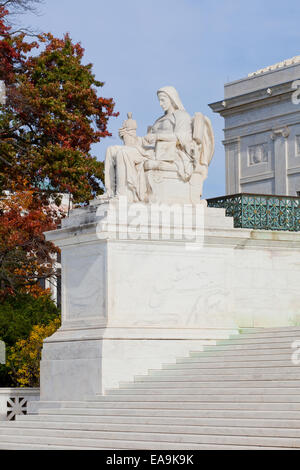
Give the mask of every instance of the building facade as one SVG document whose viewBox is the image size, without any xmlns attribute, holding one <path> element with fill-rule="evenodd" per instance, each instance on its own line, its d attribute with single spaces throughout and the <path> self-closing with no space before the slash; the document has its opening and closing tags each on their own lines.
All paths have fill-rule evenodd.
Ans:
<svg viewBox="0 0 300 470">
<path fill-rule="evenodd" d="M 212 110 L 225 118 L 224 141 L 226 160 L 226 194 L 249 193 L 300 196 L 300 56 L 293 58 L 250 74 L 246 78 L 225 84 L 224 100 L 209 104 Z"/>
</svg>

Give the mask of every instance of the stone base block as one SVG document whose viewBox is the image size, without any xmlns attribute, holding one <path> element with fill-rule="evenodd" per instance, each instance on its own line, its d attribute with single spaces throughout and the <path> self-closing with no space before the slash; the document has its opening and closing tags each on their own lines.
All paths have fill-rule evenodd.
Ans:
<svg viewBox="0 0 300 470">
<path fill-rule="evenodd" d="M 206 345 L 214 345 L 219 339 L 227 339 L 229 335 L 237 333 L 237 329 L 223 329 L 183 330 L 171 329 L 159 332 L 146 329 L 135 329 L 135 331 L 108 328 L 104 330 L 94 330 L 92 334 L 87 330 L 67 331 L 61 330 L 44 344 L 41 366 L 41 401 L 57 401 L 82 400 L 86 397 L 96 394 L 104 394 L 106 389 L 117 388 L 120 382 L 133 380 L 134 376 L 147 374 L 150 369 L 159 369 L 162 363 L 174 362 L 176 358 L 188 355 L 191 350 L 200 350 Z"/>
<path fill-rule="evenodd" d="M 179 223 L 173 220 L 172 232 L 167 232 L 165 220 L 157 223 L 156 227 L 164 230 L 151 232 L 151 219 L 147 218 L 152 206 L 146 207 L 138 230 L 130 225 L 131 216 L 123 212 L 120 219 L 120 208 L 94 204 L 88 208 L 80 209 L 64 222 L 63 229 L 47 233 L 47 239 L 57 244 L 62 250 L 63 317 L 61 329 L 44 343 L 41 367 L 41 400 L 46 401 L 81 400 L 96 393 L 104 393 L 106 389 L 117 387 L 120 381 L 131 381 L 135 375 L 146 374 L 149 369 L 159 368 L 163 362 L 172 362 L 194 350 L 238 332 L 239 328 L 292 326 L 300 324 L 300 234 L 296 233 L 234 229 L 232 219 L 225 216 L 225 210 L 201 207 L 203 219 L 195 228 L 203 228 L 202 236 L 188 242 L 179 237 Z M 127 209 L 136 215 L 141 206 L 132 205 Z M 189 216 L 187 223 L 193 226 L 193 219 Z"/>
</svg>

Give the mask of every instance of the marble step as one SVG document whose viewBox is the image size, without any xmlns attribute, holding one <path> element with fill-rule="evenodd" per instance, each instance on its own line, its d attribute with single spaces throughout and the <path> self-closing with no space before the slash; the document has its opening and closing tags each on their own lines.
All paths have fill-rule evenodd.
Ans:
<svg viewBox="0 0 300 470">
<path fill-rule="evenodd" d="M 233 338 L 227 339 L 218 340 L 217 346 L 223 346 L 227 345 L 233 346 L 242 344 L 245 345 L 252 345 L 256 344 L 258 345 L 265 344 L 263 345 L 278 344 L 285 344 L 287 345 L 297 340 L 300 340 L 300 334 L 298 335 L 286 335 L 282 336 L 260 337 L 257 335 L 250 335 L 250 337 L 244 337 L 244 335 L 238 335 Z M 213 345 L 209 346 L 210 345 L 204 347 L 214 347 Z"/>
<path fill-rule="evenodd" d="M 232 351 L 247 350 L 247 351 L 272 350 L 277 350 L 279 354 L 282 349 L 288 349 L 292 350 L 291 346 L 295 340 L 285 341 L 287 340 L 269 343 L 268 341 L 264 341 L 257 343 L 253 342 L 248 344 L 246 344 L 241 339 L 239 343 L 234 342 L 226 344 L 221 343 L 220 341 L 215 345 L 209 345 L 203 346 L 203 349 L 194 349 L 190 352 L 195 352 L 199 353 L 206 352 Z"/>
<path fill-rule="evenodd" d="M 21 416 L 13 423 L 0 423 L 0 449 L 40 448 L 51 449 L 65 448 L 100 449 L 189 449 L 300 449 L 300 368 L 291 364 L 293 350 L 291 346 L 294 341 L 300 339 L 300 327 L 291 329 L 243 330 L 243 335 L 234 335 L 228 340 L 218 340 L 216 344 L 210 342 L 202 351 L 192 350 L 188 357 L 180 357 L 173 363 L 163 364 L 160 370 L 150 370 L 147 376 L 136 376 L 133 382 L 123 382 L 118 389 L 108 390 L 105 396 L 90 396 L 83 402 L 62 402 L 60 408 L 41 409 L 39 415 Z"/>
<path fill-rule="evenodd" d="M 19 442 L 17 443 L 4 442 L 2 445 L 0 442 L 0 450 L 19 450 L 17 451 L 26 450 L 55 450 L 53 451 L 62 450 L 73 450 L 72 447 L 68 446 L 64 446 L 48 445 L 46 444 L 42 445 L 33 443 L 31 444 L 23 444 Z M 89 450 L 89 448 L 83 447 L 77 447 L 76 445 L 76 450 Z"/>
<path fill-rule="evenodd" d="M 252 332 L 244 332 L 241 334 L 236 334 L 230 335 L 228 339 L 229 341 L 239 339 L 252 339 L 265 338 L 269 339 L 270 338 L 289 337 L 294 338 L 298 336 L 299 340 L 300 338 L 300 327 L 294 327 L 296 328 L 292 328 L 284 329 L 278 328 L 278 330 L 272 329 L 266 329 L 264 330 L 251 333 Z"/>
<path fill-rule="evenodd" d="M 24 430 L 24 433 L 30 433 L 32 428 L 35 432 L 40 429 L 44 430 L 75 431 L 82 431 L 82 435 L 93 438 L 97 437 L 96 433 L 108 432 L 147 433 L 173 434 L 192 435 L 212 435 L 266 437 L 300 438 L 300 428 L 280 428 L 268 427 L 267 425 L 256 427 L 251 425 L 250 427 L 237 425 L 231 426 L 198 425 L 184 424 L 176 422 L 170 425 L 162 423 L 156 424 L 144 423 L 140 424 L 136 423 L 117 423 L 101 422 L 103 423 L 80 422 L 46 421 L 40 422 L 27 420 L 14 423 L 9 427 L 0 422 L 0 438 L 2 434 L 9 435 L 5 431 L 7 428 L 14 432 L 17 430 Z"/>
<path fill-rule="evenodd" d="M 241 409 L 192 409 L 179 409 L 179 406 L 173 409 L 135 408 L 131 409 L 127 408 L 117 408 L 112 406 L 111 408 L 86 408 L 88 407 L 78 408 L 42 409 L 40 412 L 40 416 L 48 417 L 49 415 L 56 416 L 60 420 L 62 416 L 79 416 L 84 417 L 93 416 L 91 417 L 100 416 L 129 416 L 133 417 L 137 416 L 144 417 L 171 417 L 175 418 L 179 417 L 190 418 L 219 418 L 242 419 L 277 419 L 292 420 L 290 419 L 300 420 L 300 411 L 275 410 L 263 411 L 259 410 Z"/>
<path fill-rule="evenodd" d="M 264 360 L 246 361 L 248 360 L 240 361 L 223 361 L 223 360 L 211 362 L 207 361 L 193 360 L 190 357 L 185 360 L 177 360 L 176 363 L 163 363 L 161 367 L 162 370 L 171 369 L 191 368 L 208 369 L 214 369 L 242 368 L 268 368 L 291 367 L 295 368 L 298 367 L 300 372 L 300 365 L 297 366 L 293 364 L 291 358 L 291 354 L 284 360 Z"/>
<path fill-rule="evenodd" d="M 43 443 L 64 445 L 73 441 L 76 446 L 78 445 L 92 447 L 103 446 L 107 443 L 109 446 L 113 440 L 123 446 L 124 441 L 135 443 L 139 442 L 145 444 L 150 442 L 158 444 L 167 443 L 182 445 L 215 444 L 220 445 L 243 445 L 300 448 L 300 438 L 292 437 L 247 436 L 233 435 L 185 434 L 181 433 L 137 432 L 133 429 L 131 432 L 113 431 L 91 431 L 51 429 L 38 428 L 29 429 L 27 434 L 23 428 L 15 426 L 0 428 L 0 442 L 15 442 L 16 439 L 20 438 L 22 443 L 26 443 L 26 439 L 31 439 L 31 444 L 35 439 L 37 444 L 43 444 Z"/>
<path fill-rule="evenodd" d="M 293 419 L 251 418 L 219 418 L 209 417 L 205 418 L 189 417 L 188 418 L 179 416 L 175 417 L 155 416 L 117 416 L 88 415 L 84 416 L 80 415 L 46 415 L 20 415 L 15 418 L 18 425 L 21 423 L 37 426 L 46 423 L 62 423 L 67 426 L 69 424 L 77 424 L 87 426 L 94 424 L 101 426 L 103 424 L 127 424 L 131 426 L 136 424 L 139 425 L 160 425 L 164 426 L 168 425 L 187 426 L 230 427 L 268 428 L 272 429 L 277 428 L 300 430 L 300 419 Z"/>
<path fill-rule="evenodd" d="M 264 360 L 262 359 L 270 360 L 281 360 L 290 357 L 294 351 L 291 347 L 279 349 L 275 349 L 258 350 L 256 349 L 234 350 L 208 351 L 191 351 L 188 357 L 181 357 L 177 360 L 187 360 L 192 359 L 204 361 L 217 362 L 221 359 L 221 360 L 226 361 L 231 361 L 232 360 L 241 362 L 250 358 L 250 360 Z"/>
<path fill-rule="evenodd" d="M 155 401 L 152 397 L 152 401 L 140 400 L 135 397 L 125 398 L 121 402 L 119 397 L 114 397 L 118 399 L 113 401 L 114 396 L 110 398 L 104 397 L 102 401 L 100 398 L 96 401 L 78 402 L 65 402 L 59 410 L 72 409 L 72 410 L 81 409 L 89 410 L 120 409 L 127 410 L 131 413 L 132 410 L 144 409 L 145 410 L 149 409 L 182 410 L 225 410 L 268 411 L 291 411 L 300 412 L 300 402 L 295 403 L 293 402 L 247 402 L 244 398 L 242 402 L 236 401 L 227 402 L 219 401 L 208 402 L 198 401 L 183 401 L 182 398 L 177 401 L 173 400 L 172 401 L 162 400 L 158 396 Z M 39 412 L 44 414 L 44 408 Z M 51 411 L 47 408 L 47 412 Z"/>
<path fill-rule="evenodd" d="M 77 441 L 72 440 L 67 442 L 64 439 L 65 445 L 63 446 L 56 444 L 49 444 L 48 439 L 43 439 L 44 444 L 36 443 L 36 439 L 26 438 L 15 438 L 8 436 L 0 441 L 0 450 L 76 450 L 92 450 L 93 448 L 97 450 L 156 450 L 194 450 L 263 450 L 273 450 L 275 447 L 247 446 L 240 446 L 205 444 L 199 444 L 195 445 L 191 444 L 185 445 L 181 444 L 148 442 L 145 444 L 144 442 L 110 441 L 103 441 L 103 446 L 100 448 L 100 442 L 94 447 L 89 446 L 87 447 L 78 446 Z M 282 449 L 276 447 L 277 451 Z M 288 450 L 286 447 L 281 450 Z M 24 443 L 25 440 L 28 444 Z"/>
<path fill-rule="evenodd" d="M 19 444 L 24 445 L 28 444 L 36 446 L 45 446 L 45 450 L 51 446 L 55 448 L 63 446 L 72 449 L 76 449 L 84 448 L 85 450 L 89 449 L 106 450 L 110 449 L 115 450 L 145 450 L 149 449 L 162 450 L 178 449 L 187 450 L 198 449 L 200 445 L 191 443 L 186 444 L 180 443 L 157 442 L 133 441 L 128 441 L 124 439 L 119 440 L 115 439 L 86 439 L 62 437 L 34 436 L 27 436 L 23 435 L 19 436 L 10 435 L 8 436 L 1 436 L 0 445 L 0 449 L 8 449 L 7 444 L 10 444 L 10 449 L 20 449 Z M 210 444 L 211 448 L 215 448 L 215 446 Z"/>
<path fill-rule="evenodd" d="M 233 390 L 232 393 L 227 395 L 220 393 L 207 394 L 203 393 L 193 393 L 173 394 L 171 395 L 155 393 L 151 394 L 126 394 L 118 395 L 94 396 L 91 400 L 87 402 L 88 404 L 92 403 L 129 402 L 139 403 L 140 402 L 144 403 L 149 402 L 154 403 L 161 402 L 175 402 L 186 403 L 190 402 L 197 403 L 256 403 L 267 403 L 265 404 L 280 403 L 286 404 L 293 403 L 298 404 L 300 410 L 300 393 L 283 395 L 285 394 L 272 395 L 256 394 L 252 393 L 247 395 L 239 394 L 235 394 Z"/>
<path fill-rule="evenodd" d="M 279 362 L 290 362 L 291 364 L 292 354 L 295 352 L 291 348 L 284 353 L 264 354 L 262 353 L 250 355 L 249 354 L 241 355 L 239 353 L 233 354 L 225 354 L 223 353 L 219 354 L 213 353 L 215 354 L 206 355 L 203 353 L 198 356 L 188 356 L 180 357 L 176 358 L 176 363 L 180 364 L 181 363 L 203 363 L 207 364 L 222 363 L 226 364 L 229 363 L 239 364 L 240 366 L 249 362 L 255 362 L 260 363 L 265 361 L 265 362 L 269 363 L 270 361 L 274 362 L 274 365 Z M 299 358 L 300 360 L 300 353 Z"/>
<path fill-rule="evenodd" d="M 174 364 L 167 364 L 164 369 L 151 369 L 147 372 L 149 377 L 164 375 L 166 377 L 170 375 L 175 375 L 175 376 L 203 374 L 208 375 L 214 375 L 218 376 L 220 372 L 224 375 L 240 375 L 241 371 L 243 375 L 248 374 L 258 374 L 262 375 L 267 374 L 269 375 L 275 373 L 285 375 L 288 373 L 295 374 L 297 373 L 300 379 L 300 366 L 291 365 L 271 367 L 263 366 L 260 367 L 256 366 L 245 366 L 242 368 L 237 365 L 236 367 L 228 367 L 224 365 L 219 367 L 215 366 L 208 368 L 201 364 L 190 364 L 190 368 L 188 365 Z"/>
<path fill-rule="evenodd" d="M 300 392 L 298 387 L 288 388 L 284 388 L 284 389 L 272 387 L 267 388 L 249 387 L 245 388 L 227 387 L 220 387 L 220 383 L 218 383 L 218 387 L 194 388 L 185 387 L 161 388 L 153 388 L 149 387 L 145 388 L 129 387 L 121 389 L 111 389 L 106 391 L 106 396 L 118 396 L 118 397 L 131 394 L 133 396 L 140 395 L 144 397 L 150 395 L 174 396 L 175 395 L 200 396 L 222 394 L 226 396 L 231 395 L 245 396 L 254 394 L 255 395 L 266 395 L 269 399 L 269 396 L 280 396 L 287 395 L 298 396 L 300 400 Z"/>
<path fill-rule="evenodd" d="M 288 370 L 283 372 L 271 372 L 270 370 L 266 371 L 262 369 L 258 372 L 256 368 L 246 372 L 245 369 L 240 370 L 229 370 L 224 373 L 224 369 L 215 373 L 204 372 L 200 370 L 191 369 L 187 370 L 181 370 L 183 371 L 169 370 L 159 371 L 155 370 L 146 376 L 134 376 L 134 382 L 149 382 L 156 381 L 169 382 L 173 381 L 177 382 L 184 381 L 241 381 L 245 380 L 249 381 L 254 380 L 279 380 L 283 381 L 294 380 L 300 380 L 300 368 L 298 373 L 293 373 Z M 293 369 L 297 369 L 295 366 Z"/>
<path fill-rule="evenodd" d="M 280 380 L 238 380 L 216 381 L 215 377 L 205 381 L 199 380 L 199 376 L 198 378 L 192 381 L 185 380 L 165 381 L 157 380 L 154 378 L 149 382 L 144 382 L 140 381 L 136 382 L 120 382 L 118 390 L 128 389 L 133 390 L 162 389 L 173 389 L 185 387 L 192 389 L 196 388 L 203 389 L 210 388 L 210 387 L 215 389 L 221 387 L 225 389 L 235 388 L 240 389 L 256 387 L 259 388 L 263 387 L 270 388 L 282 388 L 284 389 L 293 387 L 297 389 L 300 385 L 300 380 L 288 380 L 284 381 Z"/>
<path fill-rule="evenodd" d="M 299 331 L 300 334 L 300 326 L 284 326 L 282 327 L 264 327 L 244 328 L 240 328 L 240 334 L 243 336 L 249 334 L 270 333 L 290 332 Z"/>
</svg>

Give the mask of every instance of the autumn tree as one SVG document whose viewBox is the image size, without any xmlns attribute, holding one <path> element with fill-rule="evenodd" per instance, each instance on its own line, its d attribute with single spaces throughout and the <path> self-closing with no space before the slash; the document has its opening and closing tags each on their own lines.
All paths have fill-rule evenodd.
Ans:
<svg viewBox="0 0 300 470">
<path fill-rule="evenodd" d="M 103 82 L 97 81 L 93 73 L 91 64 L 83 65 L 84 49 L 78 44 L 74 44 L 68 34 L 62 39 L 54 38 L 50 33 L 41 35 L 35 41 L 27 42 L 24 33 L 10 34 L 11 28 L 6 21 L 7 11 L 0 6 L 0 78 L 7 84 L 7 101 L 0 111 L 0 181 L 1 189 L 10 190 L 22 189 L 23 181 L 30 182 L 31 186 L 45 195 L 64 193 L 71 193 L 75 201 L 84 202 L 102 192 L 103 166 L 91 153 L 91 146 L 110 134 L 107 128 L 109 117 L 116 116 L 113 100 L 98 96 L 98 89 L 103 86 Z"/>
<path fill-rule="evenodd" d="M 50 274 L 49 263 L 54 248 L 45 242 L 42 232 L 54 228 L 59 221 L 57 213 L 49 208 L 49 201 L 55 201 L 59 206 L 59 196 L 63 193 L 71 194 L 75 202 L 85 202 L 102 192 L 103 165 L 91 152 L 92 145 L 109 135 L 107 127 L 109 118 L 116 115 L 113 100 L 98 96 L 98 91 L 103 85 L 93 74 L 91 64 L 83 65 L 84 49 L 78 44 L 74 44 L 68 35 L 59 40 L 48 33 L 28 41 L 24 32 L 14 32 L 9 22 L 9 13 L 5 6 L 24 9 L 33 7 L 38 1 L 11 0 L 7 2 L 0 2 L 0 80 L 5 81 L 7 92 L 6 104 L 0 107 L 0 189 L 2 196 L 0 207 L 0 293 L 8 289 L 12 292 L 38 281 L 40 276 Z"/>
<path fill-rule="evenodd" d="M 53 261 L 58 249 L 51 243 L 46 241 L 43 232 L 56 228 L 56 222 L 59 217 L 59 211 L 50 206 L 41 208 L 39 202 L 32 191 L 27 190 L 23 192 L 17 192 L 7 197 L 3 197 L 0 202 L 0 300 L 6 297 L 7 294 L 15 294 L 18 292 L 27 292 L 35 295 L 39 293 L 39 286 L 38 282 L 43 279 L 52 278 L 55 274 L 55 265 Z"/>
<path fill-rule="evenodd" d="M 6 83 L 6 103 L 0 106 L 0 337 L 8 341 L 11 349 L 18 339 L 25 340 L 35 324 L 46 325 L 36 343 L 34 333 L 28 344 L 28 356 L 19 359 L 29 363 L 30 372 L 34 367 L 33 377 L 38 379 L 38 365 L 43 336 L 48 332 L 47 327 L 50 320 L 57 318 L 58 312 L 48 293 L 40 289 L 38 281 L 54 275 L 56 248 L 46 240 L 42 232 L 56 228 L 62 215 L 60 208 L 60 195 L 66 193 L 72 196 L 74 202 L 84 203 L 102 192 L 103 166 L 92 153 L 92 146 L 109 135 L 108 126 L 109 117 L 116 116 L 113 99 L 100 96 L 99 91 L 104 84 L 94 76 L 91 64 L 84 64 L 84 51 L 80 44 L 74 44 L 69 35 L 59 39 L 48 33 L 36 35 L 25 28 L 16 27 L 13 14 L 35 9 L 40 0 L 0 0 L 0 79 Z M 3 366 L 0 370 L 0 385 L 9 385 L 9 368 Z M 28 383 L 28 377 L 23 377 L 23 364 L 11 363 L 21 382 Z M 38 351 L 32 365 L 30 361 L 34 351 Z M 58 319 L 53 325 L 53 333 L 59 324 Z M 6 324 L 12 334 L 7 338 Z M 23 347 L 23 343 L 17 343 L 16 350 Z"/>
</svg>

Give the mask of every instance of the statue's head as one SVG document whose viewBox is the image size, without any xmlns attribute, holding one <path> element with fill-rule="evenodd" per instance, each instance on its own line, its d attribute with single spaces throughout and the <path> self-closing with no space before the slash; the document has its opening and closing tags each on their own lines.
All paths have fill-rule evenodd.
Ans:
<svg viewBox="0 0 300 470">
<path fill-rule="evenodd" d="M 178 110 L 184 110 L 184 108 L 177 91 L 173 86 L 167 86 L 159 89 L 157 93 L 160 105 L 165 112 Z"/>
</svg>

